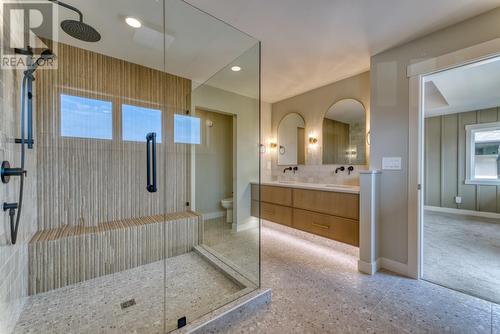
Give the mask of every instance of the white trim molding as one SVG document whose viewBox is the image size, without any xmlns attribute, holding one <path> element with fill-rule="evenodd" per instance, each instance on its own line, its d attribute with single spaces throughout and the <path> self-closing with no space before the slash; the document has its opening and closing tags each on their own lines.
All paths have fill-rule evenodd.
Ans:
<svg viewBox="0 0 500 334">
<path fill-rule="evenodd" d="M 225 211 L 215 211 L 217 212 L 203 213 L 202 216 L 204 220 L 208 220 L 225 217 L 226 213 Z"/>
<path fill-rule="evenodd" d="M 377 259 L 377 270 L 384 269 L 388 270 L 395 273 L 399 274 L 403 276 L 410 276 L 409 271 L 408 265 L 404 263 L 399 262 L 386 258 L 382 257 Z"/>
<path fill-rule="evenodd" d="M 457 67 L 465 66 L 483 61 L 488 61 L 492 58 L 498 57 L 500 54 L 500 37 L 489 41 L 456 51 L 440 56 L 409 65 L 407 69 L 407 76 L 412 77 L 422 75 L 426 75 L 445 70 Z"/>
<path fill-rule="evenodd" d="M 454 68 L 465 66 L 475 66 L 482 62 L 489 62 L 496 58 L 500 57 L 500 38 L 493 40 L 413 64 L 408 66 L 407 73 L 410 82 L 409 87 L 409 118 L 408 169 L 408 253 L 407 276 L 415 278 L 421 278 L 423 270 L 422 261 L 422 245 L 423 241 L 422 226 L 422 220 L 424 207 L 423 196 L 424 167 L 423 163 L 424 113 L 424 80 L 426 75 Z M 402 270 L 404 266 L 387 261 L 387 266 L 394 266 Z M 387 267 L 382 260 L 382 266 Z"/>
<path fill-rule="evenodd" d="M 260 224 L 259 218 L 251 216 L 240 223 L 233 222 L 232 225 L 232 231 L 235 232 L 239 232 L 259 227 L 259 222 Z"/>
<path fill-rule="evenodd" d="M 381 172 L 378 170 L 369 170 L 365 171 L 360 171 L 360 180 L 359 227 L 359 252 L 358 271 L 372 275 L 376 272 L 377 246 L 377 234 L 379 221 L 380 185 L 380 176 Z"/>
<path fill-rule="evenodd" d="M 370 275 L 374 275 L 378 270 L 378 263 L 377 261 L 371 262 L 367 262 L 360 260 L 358 260 L 358 271 Z"/>
<path fill-rule="evenodd" d="M 475 133 L 477 132 L 486 131 L 490 130 L 491 131 L 500 129 L 500 122 L 492 122 L 490 123 L 470 124 L 465 126 L 466 134 L 466 175 L 465 184 L 490 185 L 500 185 L 500 180 L 496 179 L 488 178 L 476 178 L 476 174 L 472 172 L 475 168 L 475 158 L 476 160 L 475 147 L 476 144 L 475 139 Z"/>
<path fill-rule="evenodd" d="M 500 213 L 489 212 L 469 210 L 452 208 L 441 207 L 429 206 L 424 206 L 424 210 L 434 212 L 459 215 L 473 217 L 477 217 L 493 219 L 500 219 Z"/>
</svg>

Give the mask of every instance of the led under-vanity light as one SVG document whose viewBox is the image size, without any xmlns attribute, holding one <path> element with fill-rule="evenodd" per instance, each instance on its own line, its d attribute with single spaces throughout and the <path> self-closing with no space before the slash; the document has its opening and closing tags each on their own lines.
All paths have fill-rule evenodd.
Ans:
<svg viewBox="0 0 500 334">
<path fill-rule="evenodd" d="M 235 66 L 231 67 L 231 70 L 235 72 L 237 72 L 241 71 L 241 67 L 239 66 Z"/>
<path fill-rule="evenodd" d="M 142 25 L 142 23 L 137 19 L 133 17 L 126 17 L 125 20 L 126 23 L 130 26 L 134 28 L 140 28 Z"/>
</svg>

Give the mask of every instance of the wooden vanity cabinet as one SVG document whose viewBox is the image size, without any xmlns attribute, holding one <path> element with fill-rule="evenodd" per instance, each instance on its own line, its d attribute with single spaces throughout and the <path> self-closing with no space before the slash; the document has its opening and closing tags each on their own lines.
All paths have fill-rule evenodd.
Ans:
<svg viewBox="0 0 500 334">
<path fill-rule="evenodd" d="M 359 246 L 359 194 L 303 189 L 263 185 L 260 192 L 261 202 L 261 218 L 311 233 L 356 246 Z M 258 216 L 259 210 L 259 190 L 258 185 L 252 185 L 252 215 Z"/>
</svg>

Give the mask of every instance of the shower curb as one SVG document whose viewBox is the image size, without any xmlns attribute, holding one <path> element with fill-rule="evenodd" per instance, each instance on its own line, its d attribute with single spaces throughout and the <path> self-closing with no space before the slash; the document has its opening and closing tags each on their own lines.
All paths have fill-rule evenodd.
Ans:
<svg viewBox="0 0 500 334">
<path fill-rule="evenodd" d="M 237 321 L 254 313 L 260 309 L 266 306 L 271 302 L 272 296 L 272 290 L 269 288 L 264 288 L 252 292 L 206 315 L 183 328 L 178 329 L 172 332 L 175 334 L 193 334 L 218 333 L 221 329 L 226 327 L 232 323 Z"/>
</svg>

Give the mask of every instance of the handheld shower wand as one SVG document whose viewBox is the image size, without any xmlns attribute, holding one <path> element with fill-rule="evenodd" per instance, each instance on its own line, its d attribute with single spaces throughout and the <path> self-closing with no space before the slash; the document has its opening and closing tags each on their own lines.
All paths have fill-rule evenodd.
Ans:
<svg viewBox="0 0 500 334">
<path fill-rule="evenodd" d="M 20 176 L 20 189 L 18 203 L 3 203 L 3 210 L 8 211 L 10 219 L 11 243 L 16 244 L 20 220 L 23 201 L 24 186 L 24 182 L 26 175 L 25 165 L 26 145 L 29 149 L 33 148 L 34 141 L 33 136 L 33 106 L 33 98 L 32 89 L 34 78 L 34 72 L 42 61 L 46 61 L 55 57 L 53 53 L 49 50 L 44 50 L 39 58 L 33 62 L 33 54 L 32 50 L 29 46 L 25 49 L 16 49 L 17 53 L 28 56 L 28 66 L 24 73 L 21 88 L 21 98 L 20 105 L 21 119 L 20 130 L 21 134 L 20 138 L 15 140 L 15 142 L 21 144 L 21 159 L 19 168 L 11 168 L 8 161 L 3 161 L 0 170 L 0 175 L 2 183 L 8 183 L 11 176 Z M 28 137 L 26 140 L 25 133 L 27 127 Z"/>
</svg>

